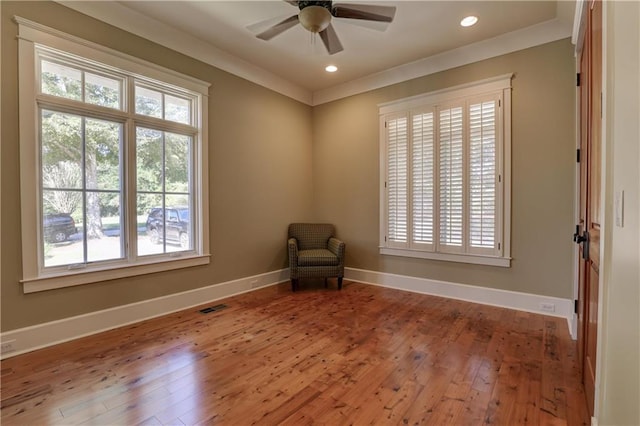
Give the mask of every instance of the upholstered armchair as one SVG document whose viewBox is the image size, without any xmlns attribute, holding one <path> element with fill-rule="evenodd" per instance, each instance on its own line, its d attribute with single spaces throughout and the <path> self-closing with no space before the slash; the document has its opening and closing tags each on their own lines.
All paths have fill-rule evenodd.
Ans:
<svg viewBox="0 0 640 426">
<path fill-rule="evenodd" d="M 345 243 L 334 237 L 334 226 L 330 224 L 293 223 L 289 225 L 288 234 L 288 251 L 292 291 L 297 291 L 300 278 L 325 278 L 325 287 L 328 277 L 337 277 L 339 289 L 342 289 L 342 283 L 344 275 L 344 263 Z"/>
</svg>

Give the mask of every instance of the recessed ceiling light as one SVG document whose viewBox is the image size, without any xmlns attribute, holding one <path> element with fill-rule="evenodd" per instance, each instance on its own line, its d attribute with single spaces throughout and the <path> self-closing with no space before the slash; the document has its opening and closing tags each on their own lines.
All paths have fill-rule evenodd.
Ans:
<svg viewBox="0 0 640 426">
<path fill-rule="evenodd" d="M 334 65 L 329 65 L 324 69 L 328 72 L 332 73 L 337 71 L 339 69 Z"/>
<path fill-rule="evenodd" d="M 478 19 L 476 16 L 468 16 L 461 20 L 460 25 L 464 27 L 468 27 L 473 25 L 477 23 Z"/>
</svg>

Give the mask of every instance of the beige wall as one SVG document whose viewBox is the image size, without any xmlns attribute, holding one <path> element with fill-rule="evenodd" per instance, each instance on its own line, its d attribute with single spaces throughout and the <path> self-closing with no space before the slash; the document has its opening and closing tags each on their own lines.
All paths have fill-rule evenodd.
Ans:
<svg viewBox="0 0 640 426">
<path fill-rule="evenodd" d="M 605 12 L 605 55 L 606 59 L 605 104 L 605 186 L 603 263 L 601 269 L 602 285 L 600 298 L 602 315 L 599 334 L 600 346 L 598 369 L 600 384 L 596 413 L 599 425 L 640 425 L 640 171 L 640 2 L 607 2 Z M 615 226 L 614 193 L 624 190 L 624 227 Z"/>
<path fill-rule="evenodd" d="M 314 209 L 316 219 L 335 223 L 340 237 L 347 242 L 347 266 L 364 269 L 565 298 L 573 298 L 572 282 L 573 248 L 572 244 L 575 155 L 575 73 L 572 44 L 567 39 L 446 71 L 315 107 L 313 112 L 314 132 L 313 162 L 314 176 Z M 379 255 L 379 141 L 377 104 L 506 73 L 514 73 L 512 97 L 512 268 L 503 268 Z"/>
<path fill-rule="evenodd" d="M 210 193 L 212 265 L 27 295 L 21 294 L 20 224 L 18 214 L 2 215 L 2 330 L 9 330 L 286 267 L 286 255 L 282 241 L 287 222 L 312 219 L 335 222 L 339 235 L 348 242 L 347 265 L 352 267 L 568 298 L 572 297 L 572 206 L 574 182 L 574 78 L 571 46 L 568 39 L 473 64 L 315 107 L 306 106 L 251 83 L 53 3 L 2 2 L 2 26 L 2 204 L 19 206 L 17 109 L 16 26 L 10 17 L 18 15 L 212 83 L 210 94 Z M 378 255 L 379 168 L 377 104 L 509 72 L 516 73 L 513 82 L 513 182 L 512 241 L 513 266 L 509 269 Z"/>
<path fill-rule="evenodd" d="M 4 2 L 0 2 L 2 25 L 2 99 L 2 156 L 2 207 L 13 206 L 9 211 L 3 211 L 1 233 L 2 254 L 1 285 L 2 331 L 9 330 L 89 312 L 284 268 L 287 264 L 285 247 L 286 227 L 289 222 L 308 219 L 311 214 L 312 198 L 309 190 L 312 186 L 311 161 L 312 148 L 310 107 L 185 56 L 75 12 L 52 2 Z M 11 19 L 15 14 L 211 83 L 209 107 L 210 238 L 212 257 L 211 265 L 25 295 L 19 282 L 21 276 L 18 111 L 17 26 Z"/>
</svg>

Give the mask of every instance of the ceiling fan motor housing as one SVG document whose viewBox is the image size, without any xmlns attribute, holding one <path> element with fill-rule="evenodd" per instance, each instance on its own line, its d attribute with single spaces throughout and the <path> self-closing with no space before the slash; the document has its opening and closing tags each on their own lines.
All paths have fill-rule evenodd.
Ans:
<svg viewBox="0 0 640 426">
<path fill-rule="evenodd" d="M 332 9 L 332 1 L 310 0 L 300 0 L 302 1 L 298 1 L 298 6 L 300 10 L 302 10 L 307 7 L 310 6 L 319 6 L 329 10 L 330 13 Z"/>
<path fill-rule="evenodd" d="M 332 1 L 299 1 L 298 4 L 300 11 L 299 16 L 298 14 L 299 21 L 304 28 L 313 33 L 319 33 L 327 28 L 331 22 L 332 14 Z"/>
</svg>

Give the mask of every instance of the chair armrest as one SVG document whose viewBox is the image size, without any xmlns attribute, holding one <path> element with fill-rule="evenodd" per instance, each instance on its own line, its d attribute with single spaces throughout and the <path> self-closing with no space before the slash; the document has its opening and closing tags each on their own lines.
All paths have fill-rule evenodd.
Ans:
<svg viewBox="0 0 640 426">
<path fill-rule="evenodd" d="M 334 254 L 338 257 L 340 264 L 344 264 L 345 243 L 338 239 L 333 237 L 328 240 L 328 249 Z"/>
<path fill-rule="evenodd" d="M 294 238 L 289 238 L 288 241 L 288 248 L 289 262 L 290 266 L 297 266 L 298 250 L 297 240 Z"/>
</svg>

